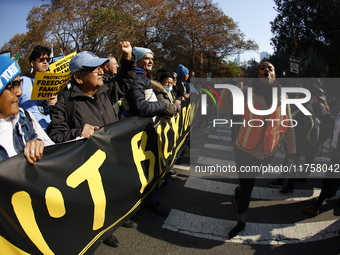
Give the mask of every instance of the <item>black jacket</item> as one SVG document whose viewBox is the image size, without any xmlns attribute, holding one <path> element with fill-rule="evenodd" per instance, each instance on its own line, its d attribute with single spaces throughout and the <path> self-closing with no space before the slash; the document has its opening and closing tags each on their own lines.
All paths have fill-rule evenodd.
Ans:
<svg viewBox="0 0 340 255">
<path fill-rule="evenodd" d="M 77 85 L 72 85 L 72 87 L 67 91 L 63 93 L 58 97 L 58 101 L 54 106 L 50 114 L 51 118 L 51 122 L 47 130 L 47 133 L 54 142 L 58 143 L 74 139 L 80 136 L 82 129 L 85 124 L 89 124 L 95 126 L 101 126 L 118 120 L 113 108 L 111 100 L 107 93 L 108 88 L 105 86 L 100 87 L 93 97 L 89 97 L 82 92 Z M 64 101 L 74 101 L 74 109 L 70 127 L 67 118 L 67 113 L 65 104 L 71 104 Z"/>
<path fill-rule="evenodd" d="M 123 97 L 133 84 L 136 74 L 136 63 L 134 59 L 132 60 L 127 60 L 126 58 L 122 57 L 120 61 L 120 68 L 118 72 L 113 78 L 106 74 L 104 74 L 103 81 L 104 79 L 104 84 L 109 88 L 108 93 L 110 96 L 113 103 L 113 104 Z"/>
<path fill-rule="evenodd" d="M 152 117 L 157 116 L 164 115 L 166 111 L 166 103 L 157 101 L 153 101 L 150 97 L 153 92 L 150 78 L 147 76 L 146 72 L 139 68 L 137 69 L 136 77 L 133 84 L 130 89 L 126 94 L 126 98 L 129 105 L 130 112 L 135 115 L 142 117 Z"/>
<path fill-rule="evenodd" d="M 99 88 L 93 98 L 84 95 L 77 85 L 73 85 L 70 90 L 68 90 L 59 95 L 57 104 L 53 108 L 51 115 L 51 122 L 47 131 L 48 134 L 55 143 L 62 142 L 74 139 L 79 136 L 84 125 L 89 124 L 95 126 L 101 126 L 113 122 L 118 121 L 118 111 L 119 111 L 117 102 L 130 88 L 135 78 L 136 66 L 135 60 L 127 60 L 126 58 L 122 57 L 120 61 L 121 68 L 115 77 L 104 76 L 103 80 L 105 85 Z M 68 108 L 72 107 L 71 111 L 65 109 L 65 103 Z"/>
</svg>

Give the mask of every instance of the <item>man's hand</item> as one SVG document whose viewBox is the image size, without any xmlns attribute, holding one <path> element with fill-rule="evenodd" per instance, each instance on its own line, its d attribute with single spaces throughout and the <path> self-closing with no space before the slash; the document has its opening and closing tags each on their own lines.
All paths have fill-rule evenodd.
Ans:
<svg viewBox="0 0 340 255">
<path fill-rule="evenodd" d="M 42 140 L 37 139 L 35 140 L 28 141 L 26 144 L 26 146 L 24 149 L 24 155 L 27 160 L 29 164 L 34 165 L 34 162 L 40 160 L 43 155 L 44 148 L 44 144 Z"/>
<path fill-rule="evenodd" d="M 51 106 L 56 104 L 57 102 L 57 96 L 54 96 L 52 97 L 47 100 L 49 106 L 50 105 Z"/>
<path fill-rule="evenodd" d="M 80 136 L 88 139 L 92 137 L 94 133 L 94 131 L 99 129 L 99 127 L 98 126 L 94 126 L 87 124 L 85 124 L 83 128 Z"/>
<path fill-rule="evenodd" d="M 123 55 L 126 59 L 131 60 L 133 56 L 132 53 L 132 47 L 129 41 L 123 41 L 119 43 L 119 50 L 122 51 Z"/>
<path fill-rule="evenodd" d="M 179 99 L 175 99 L 174 102 L 175 103 L 181 105 L 181 101 Z"/>
</svg>

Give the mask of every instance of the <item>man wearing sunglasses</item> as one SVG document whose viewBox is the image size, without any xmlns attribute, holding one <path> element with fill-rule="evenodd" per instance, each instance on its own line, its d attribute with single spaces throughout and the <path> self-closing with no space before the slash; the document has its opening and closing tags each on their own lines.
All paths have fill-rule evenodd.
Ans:
<svg viewBox="0 0 340 255">
<path fill-rule="evenodd" d="M 31 100 L 31 96 L 34 82 L 35 74 L 38 72 L 45 72 L 48 70 L 51 52 L 49 48 L 39 45 L 34 48 L 29 58 L 31 68 L 29 72 L 25 73 L 22 78 L 23 78 L 23 94 L 19 101 L 19 106 L 26 110 L 32 112 L 35 117 L 44 130 L 46 130 L 51 120 L 49 115 L 51 106 L 55 104 L 57 100 L 56 95 L 48 100 Z"/>
<path fill-rule="evenodd" d="M 22 152 L 29 163 L 33 165 L 37 160 L 41 159 L 45 145 L 49 145 L 53 143 L 46 134 L 32 114 L 21 109 L 18 104 L 20 96 L 22 95 L 22 81 L 20 77 L 21 70 L 16 61 L 6 56 L 0 56 L 0 161 L 16 155 Z"/>
</svg>

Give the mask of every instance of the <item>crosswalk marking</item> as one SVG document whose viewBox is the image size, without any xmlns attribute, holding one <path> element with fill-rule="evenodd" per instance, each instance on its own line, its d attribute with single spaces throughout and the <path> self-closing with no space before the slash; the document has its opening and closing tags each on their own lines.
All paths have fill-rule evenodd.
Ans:
<svg viewBox="0 0 340 255">
<path fill-rule="evenodd" d="M 231 239 L 227 239 L 228 232 L 238 223 L 235 221 L 220 219 L 198 215 L 174 209 L 173 208 L 165 221 L 162 227 L 169 230 L 185 234 L 202 238 L 220 241 L 248 244 L 267 244 L 276 245 L 309 242 L 326 239 L 338 236 L 338 232 L 340 228 L 340 220 L 331 220 L 319 222 L 291 224 L 277 224 L 255 223 L 246 223 L 246 228 L 239 235 Z"/>
<path fill-rule="evenodd" d="M 173 167 L 174 168 L 187 171 L 190 171 L 190 166 L 178 165 L 174 164 Z"/>
<path fill-rule="evenodd" d="M 287 196 L 279 194 L 279 190 L 274 188 L 260 187 L 255 186 L 252 193 L 252 198 L 255 199 L 267 200 L 282 201 L 302 201 L 311 199 L 319 196 L 322 189 L 315 188 L 312 190 L 304 190 L 296 189 L 292 195 Z M 194 177 L 190 177 L 185 181 L 184 187 L 202 191 L 232 196 L 234 195 L 234 191 L 238 184 L 235 184 L 224 182 L 210 180 L 199 178 Z M 340 190 L 338 190 L 335 197 L 340 196 Z"/>
<path fill-rule="evenodd" d="M 340 220 L 338 219 L 317 222 L 301 223 L 279 224 L 254 223 L 252 222 L 246 223 L 246 229 L 234 238 L 230 239 L 227 236 L 229 232 L 237 223 L 236 221 L 221 219 L 194 214 L 174 209 L 172 209 L 162 227 L 169 230 L 197 237 L 228 242 L 248 244 L 257 244 L 276 245 L 309 242 L 326 239 L 338 236 L 338 232 L 340 228 Z M 186 166 L 180 169 L 187 171 L 191 170 L 190 175 L 185 182 L 184 187 L 201 191 L 225 195 L 233 196 L 237 184 L 225 182 L 226 179 L 217 182 L 215 178 L 226 176 L 218 176 L 215 172 L 212 176 L 215 180 L 207 178 L 210 173 L 205 173 L 207 176 L 195 174 L 195 168 L 199 166 L 235 166 L 233 155 L 234 148 L 231 144 L 230 129 L 219 130 L 206 134 L 210 141 L 205 143 L 203 149 L 208 150 L 209 154 L 202 154 L 195 158 L 196 162 L 190 162 L 190 166 Z M 271 201 L 288 201 L 297 202 L 307 200 L 318 197 L 322 189 L 305 190 L 295 189 L 294 194 L 287 196 L 281 195 L 277 189 L 266 187 L 259 187 L 255 186 L 252 193 L 252 198 L 255 199 Z M 285 157 L 284 153 L 276 153 L 274 164 L 278 164 Z M 218 151 L 217 155 L 221 155 L 221 152 L 225 152 L 226 157 L 215 158 L 210 156 L 201 156 L 203 155 L 212 155 L 210 152 Z M 314 162 L 324 164 L 329 162 L 329 158 L 325 157 L 317 157 Z M 310 173 L 309 178 L 316 177 L 321 179 L 325 173 Z M 236 172 L 234 176 L 228 174 L 228 178 L 237 178 Z M 279 173 L 270 175 L 273 178 L 277 178 Z M 338 190 L 335 199 L 340 195 L 340 190 Z M 214 144 L 214 139 L 219 141 Z M 175 165 L 174 168 L 179 167 Z"/>
</svg>

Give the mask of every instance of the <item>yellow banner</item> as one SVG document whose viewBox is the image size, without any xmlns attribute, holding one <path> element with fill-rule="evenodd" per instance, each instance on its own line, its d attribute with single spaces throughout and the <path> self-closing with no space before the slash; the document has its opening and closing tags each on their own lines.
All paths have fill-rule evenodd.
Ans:
<svg viewBox="0 0 340 255">
<path fill-rule="evenodd" d="M 50 98 L 58 94 L 59 92 L 63 90 L 63 89 L 69 81 L 70 79 L 70 73 L 55 73 L 41 72 L 37 72 L 35 76 L 33 88 L 31 96 L 31 100 L 45 100 Z"/>
<path fill-rule="evenodd" d="M 74 52 L 70 54 L 49 65 L 49 72 L 54 73 L 65 73 L 70 72 L 69 65 L 69 64 L 72 59 L 77 53 L 78 52 Z"/>
</svg>

